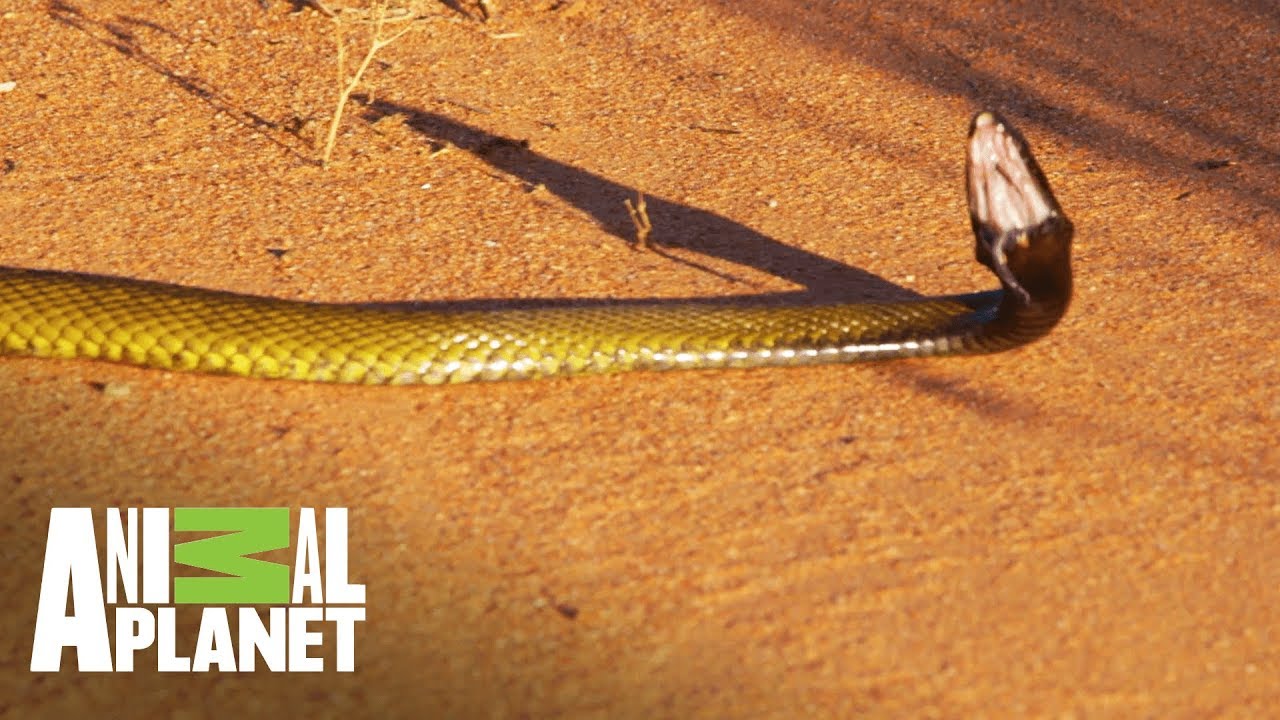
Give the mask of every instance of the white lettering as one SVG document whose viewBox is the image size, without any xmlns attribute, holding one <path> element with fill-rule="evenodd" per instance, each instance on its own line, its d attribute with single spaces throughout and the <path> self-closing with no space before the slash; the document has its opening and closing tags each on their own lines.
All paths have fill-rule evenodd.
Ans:
<svg viewBox="0 0 1280 720">
<path fill-rule="evenodd" d="M 32 648 L 31 671 L 59 671 L 63 647 L 75 647 L 80 671 L 107 672 L 112 670 L 111 653 L 92 516 L 90 508 L 52 508 Z M 66 615 L 68 593 L 72 601 L 73 615 Z"/>
<path fill-rule="evenodd" d="M 311 604 L 323 604 L 324 600 L 320 570 L 319 553 L 314 509 L 305 507 L 300 510 L 295 564 L 294 569 L 294 583 L 291 603 L 296 604 L 304 603 L 303 590 L 310 590 Z"/>
<path fill-rule="evenodd" d="M 322 633 L 308 631 L 307 622 L 318 622 L 323 620 L 324 611 L 320 608 L 295 608 L 290 609 L 288 620 L 288 666 L 290 672 L 319 672 L 323 670 L 323 659 L 307 656 L 307 647 L 319 645 L 323 638 Z"/>
<path fill-rule="evenodd" d="M 334 622 L 336 633 L 336 669 L 340 672 L 354 672 L 354 648 L 355 644 L 354 627 L 356 622 L 363 622 L 365 618 L 365 608 L 331 608 L 325 609 L 325 619 Z"/>
<path fill-rule="evenodd" d="M 157 623 L 158 667 L 159 672 L 190 672 L 191 666 L 190 658 L 183 656 L 177 656 L 175 647 L 176 643 L 176 620 L 175 607 L 163 607 L 157 609 L 158 619 Z"/>
<path fill-rule="evenodd" d="M 137 603 L 138 570 L 137 511 L 134 507 L 127 510 L 127 538 L 126 529 L 121 525 L 120 509 L 110 507 L 106 512 L 106 603 L 117 604 L 117 580 L 123 585 L 125 601 L 130 604 Z"/>
<path fill-rule="evenodd" d="M 170 599 L 170 573 L 169 510 L 165 508 L 144 508 L 142 512 L 143 578 L 143 604 L 160 605 L 167 604 Z"/>
<path fill-rule="evenodd" d="M 213 664 L 221 671 L 236 671 L 236 659 L 226 609 L 222 607 L 204 607 L 191 668 L 193 672 L 207 672 Z"/>
<path fill-rule="evenodd" d="M 256 653 L 260 653 L 267 668 L 275 672 L 285 671 L 287 630 L 286 625 L 286 609 L 279 607 L 269 608 L 269 631 L 263 624 L 257 611 L 250 607 L 242 607 L 239 612 L 238 635 L 239 639 L 240 671 L 249 673 L 255 669 Z"/>
<path fill-rule="evenodd" d="M 127 672 L 134 670 L 133 656 L 136 651 L 147 648 L 154 642 L 156 634 L 155 620 L 153 614 L 148 609 L 133 607 L 124 607 L 116 609 L 115 624 L 115 639 L 116 671 Z"/>
<path fill-rule="evenodd" d="M 365 584 L 348 584 L 348 528 L 346 508 L 330 508 L 326 511 L 325 534 L 325 581 L 328 593 L 328 603 L 361 605 L 365 603 Z"/>
</svg>

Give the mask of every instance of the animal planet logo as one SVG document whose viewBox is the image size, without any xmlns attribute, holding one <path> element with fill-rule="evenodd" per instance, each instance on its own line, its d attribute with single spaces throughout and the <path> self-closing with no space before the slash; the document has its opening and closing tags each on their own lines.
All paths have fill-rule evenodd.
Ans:
<svg viewBox="0 0 1280 720">
<path fill-rule="evenodd" d="M 324 573 L 319 562 L 320 544 L 313 507 L 299 511 L 292 589 L 289 566 L 246 556 L 289 547 L 290 508 L 175 508 L 148 508 L 138 509 L 105 509 L 105 603 L 93 514 L 90 508 L 52 508 L 31 656 L 31 671 L 59 671 L 64 648 L 75 647 L 79 671 L 125 672 L 134 670 L 134 653 L 155 645 L 159 672 L 253 671 L 258 655 L 270 671 L 323 672 L 325 658 L 308 656 L 309 649 L 324 642 L 326 630 L 332 632 L 336 670 L 354 672 L 355 624 L 365 620 L 365 586 L 348 582 L 347 509 L 329 507 L 325 513 Z M 178 654 L 175 606 L 204 605 L 192 656 Z M 170 548 L 174 563 L 224 574 L 170 578 Z M 175 532 L 223 533 L 170 546 L 170 527 Z M 228 605 L 275 605 L 237 608 L 237 638 L 233 642 Z M 114 649 L 108 633 L 107 606 L 114 606 Z M 139 604 L 139 568 L 142 582 Z"/>
</svg>

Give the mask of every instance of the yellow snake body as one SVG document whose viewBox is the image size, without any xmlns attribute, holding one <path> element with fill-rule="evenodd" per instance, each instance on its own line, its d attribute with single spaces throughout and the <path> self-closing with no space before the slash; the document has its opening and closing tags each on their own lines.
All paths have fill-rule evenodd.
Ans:
<svg viewBox="0 0 1280 720">
<path fill-rule="evenodd" d="M 795 305 L 684 302 L 451 311 L 382 308 L 289 301 L 127 279 L 0 267 L 0 353 L 45 357 L 100 359 L 158 368 L 278 379 L 377 384 L 438 383 L 532 378 L 632 370 L 814 364 L 916 356 L 992 352 L 1020 345 L 1046 333 L 1064 312 L 1071 290 L 1066 254 L 1072 232 L 1021 137 L 989 113 L 975 117 L 970 140 L 969 193 L 979 258 L 1000 276 L 1004 289 L 976 295 L 902 302 Z"/>
<path fill-rule="evenodd" d="M 975 303 L 946 299 L 901 303 L 778 307 L 691 303 L 448 312 L 305 303 L 122 279 L 42 271 L 3 269 L 0 273 L 0 341 L 5 352 L 43 357 L 103 359 L 160 368 L 299 380 L 377 384 L 437 383 L 528 378 L 630 370 L 806 364 L 986 349 L 978 338 L 963 332 L 911 341 L 903 330 L 954 325 L 975 314 Z"/>
</svg>

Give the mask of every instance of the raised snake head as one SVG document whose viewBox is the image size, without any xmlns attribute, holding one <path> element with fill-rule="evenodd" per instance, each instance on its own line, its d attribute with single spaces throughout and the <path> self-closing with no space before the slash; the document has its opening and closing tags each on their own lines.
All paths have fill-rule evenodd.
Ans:
<svg viewBox="0 0 1280 720">
<path fill-rule="evenodd" d="M 984 110 L 972 120 L 967 148 L 966 183 L 971 223 L 976 238 L 975 257 L 998 276 L 1007 292 L 1023 305 L 1030 305 L 1042 297 L 1060 300 L 1070 295 L 1070 249 L 1073 226 L 1060 207 L 1023 136 L 998 114 Z"/>
</svg>

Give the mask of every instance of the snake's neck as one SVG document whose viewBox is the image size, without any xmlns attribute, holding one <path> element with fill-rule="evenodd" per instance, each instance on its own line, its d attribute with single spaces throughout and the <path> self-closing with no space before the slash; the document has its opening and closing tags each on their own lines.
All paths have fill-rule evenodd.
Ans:
<svg viewBox="0 0 1280 720">
<path fill-rule="evenodd" d="M 1073 229 L 1071 223 L 1062 215 L 1049 228 L 1043 228 L 1030 246 L 1008 256 L 1008 273 L 1016 283 L 1016 287 L 1010 287 L 1003 276 L 1004 292 L 993 322 L 983 328 L 983 332 L 1006 338 L 1016 344 L 1029 342 L 1045 335 L 1058 323 L 1068 310 L 1073 292 L 1073 284 L 1070 263 L 1070 252 Z"/>
</svg>

